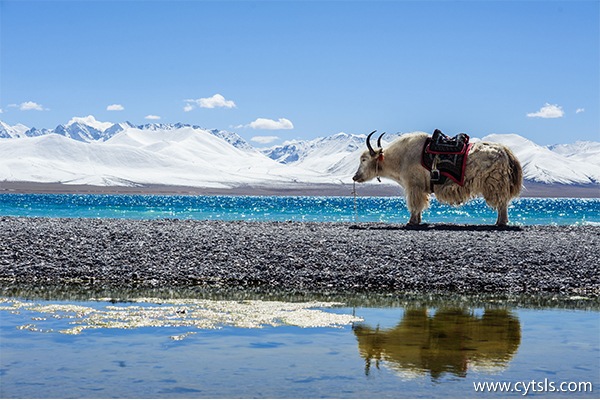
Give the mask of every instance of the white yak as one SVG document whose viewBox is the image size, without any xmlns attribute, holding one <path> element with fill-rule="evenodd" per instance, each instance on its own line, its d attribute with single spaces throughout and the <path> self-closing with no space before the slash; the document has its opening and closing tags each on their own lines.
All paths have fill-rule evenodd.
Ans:
<svg viewBox="0 0 600 400">
<path fill-rule="evenodd" d="M 480 142 L 473 143 L 468 154 L 462 187 L 450 179 L 440 185 L 431 185 L 429 171 L 420 163 L 425 142 L 429 135 L 425 133 L 413 133 L 403 135 L 393 142 L 384 150 L 381 146 L 381 134 L 377 143 L 379 148 L 376 152 L 370 143 L 373 132 L 367 136 L 367 150 L 361 155 L 359 168 L 353 178 L 354 182 L 365 182 L 377 177 L 384 177 L 394 180 L 403 187 L 410 215 L 409 225 L 417 225 L 421 223 L 421 214 L 429 205 L 431 191 L 440 202 L 455 205 L 459 205 L 479 195 L 483 196 L 487 204 L 498 212 L 496 225 L 503 226 L 508 223 L 508 206 L 512 198 L 517 197 L 521 190 L 523 178 L 522 168 L 519 161 L 508 147 L 498 143 Z"/>
</svg>

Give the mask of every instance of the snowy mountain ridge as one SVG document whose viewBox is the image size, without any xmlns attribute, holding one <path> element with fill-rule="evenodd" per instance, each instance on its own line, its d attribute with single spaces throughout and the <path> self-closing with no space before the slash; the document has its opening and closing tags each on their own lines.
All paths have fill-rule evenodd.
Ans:
<svg viewBox="0 0 600 400">
<path fill-rule="evenodd" d="M 517 134 L 492 134 L 481 138 L 471 138 L 472 142 L 481 141 L 496 142 L 504 144 L 511 148 L 521 163 L 524 171 L 524 179 L 531 181 L 549 184 L 555 183 L 566 184 L 600 184 L 600 143 L 580 141 L 576 143 L 550 146 L 541 146 Z M 332 136 L 303 142 L 299 141 L 288 142 L 281 145 L 262 150 L 264 154 L 282 163 L 325 172 L 336 175 L 351 174 L 356 168 L 359 155 L 366 147 L 365 143 L 366 135 L 358 135 L 338 134 Z M 397 133 L 384 136 L 382 143 L 384 148 L 401 135 Z"/>
<path fill-rule="evenodd" d="M 151 123 L 137 126 L 127 121 L 120 123 L 101 122 L 96 120 L 92 115 L 85 117 L 74 117 L 66 125 L 59 125 L 52 130 L 44 128 L 40 129 L 35 128 L 29 128 L 22 124 L 12 126 L 0 121 L 0 138 L 10 138 L 35 137 L 54 133 L 75 140 L 84 142 L 105 141 L 124 130 L 132 128 L 149 131 L 166 131 L 190 127 L 196 129 L 207 130 L 199 126 L 180 123 L 173 124 L 157 123 Z M 236 147 L 250 150 L 254 148 L 236 133 L 214 129 L 209 131 L 214 135 L 227 141 Z"/>
<path fill-rule="evenodd" d="M 236 133 L 214 129 L 210 130 L 188 124 L 149 124 L 137 126 L 127 122 L 117 124 L 98 122 L 92 116 L 72 118 L 67 124 L 57 126 L 54 130 L 29 128 L 21 124 L 11 126 L 0 121 L 0 166 L 0 181 L 54 182 L 108 186 L 159 184 L 204 187 L 233 187 L 252 184 L 283 186 L 296 183 L 350 183 L 357 166 L 359 156 L 365 148 L 366 135 L 342 133 L 306 141 L 290 141 L 268 148 L 255 148 Z M 511 148 L 522 163 L 526 180 L 546 184 L 600 185 L 600 142 L 580 142 L 550 146 L 541 146 L 517 134 L 492 134 L 478 140 L 504 143 Z M 383 146 L 389 145 L 399 134 L 389 134 L 384 137 Z"/>
</svg>

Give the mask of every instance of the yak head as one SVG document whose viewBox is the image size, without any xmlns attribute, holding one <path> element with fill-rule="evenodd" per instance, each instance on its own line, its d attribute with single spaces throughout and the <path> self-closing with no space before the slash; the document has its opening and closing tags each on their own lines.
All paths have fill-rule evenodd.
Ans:
<svg viewBox="0 0 600 400">
<path fill-rule="evenodd" d="M 358 169 L 353 178 L 354 182 L 366 182 L 376 177 L 379 178 L 384 158 L 383 149 L 381 145 L 381 139 L 385 133 L 385 132 L 380 135 L 377 141 L 378 151 L 374 150 L 370 142 L 371 136 L 377 131 L 373 131 L 367 136 L 366 141 L 367 150 L 364 151 L 360 158 L 360 164 Z"/>
</svg>

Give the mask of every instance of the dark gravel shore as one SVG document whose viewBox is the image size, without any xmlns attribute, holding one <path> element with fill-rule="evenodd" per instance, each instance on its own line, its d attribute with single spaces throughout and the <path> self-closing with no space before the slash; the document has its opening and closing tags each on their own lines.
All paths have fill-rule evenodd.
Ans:
<svg viewBox="0 0 600 400">
<path fill-rule="evenodd" d="M 600 292 L 599 254 L 600 250 L 600 226 L 537 226 L 498 228 L 486 226 L 428 225 L 415 228 L 384 224 L 195 221 L 165 220 L 141 221 L 125 220 L 25 218 L 0 217 L 0 284 L 30 283 L 49 284 L 78 283 L 89 285 L 120 287 L 193 287 L 269 288 L 294 291 L 384 292 L 397 291 L 421 293 L 427 292 L 480 293 L 554 293 L 599 296 Z"/>
</svg>

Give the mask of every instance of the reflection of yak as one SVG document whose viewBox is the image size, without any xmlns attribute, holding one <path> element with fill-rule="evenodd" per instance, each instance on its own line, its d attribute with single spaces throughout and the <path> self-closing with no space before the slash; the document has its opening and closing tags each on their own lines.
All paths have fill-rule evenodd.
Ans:
<svg viewBox="0 0 600 400">
<path fill-rule="evenodd" d="M 480 318 L 464 310 L 438 310 L 433 317 L 429 316 L 426 309 L 406 310 L 401 322 L 394 328 L 382 330 L 378 328 L 374 329 L 363 324 L 355 325 L 353 330 L 358 340 L 359 352 L 366 362 L 365 373 L 369 375 L 371 360 L 375 359 L 377 367 L 382 359 L 393 369 L 408 374 L 419 374 L 429 372 L 434 379 L 446 372 L 462 377 L 466 376 L 468 367 L 504 368 L 515 353 L 520 343 L 520 325 L 516 316 L 506 310 L 486 310 Z"/>
</svg>

